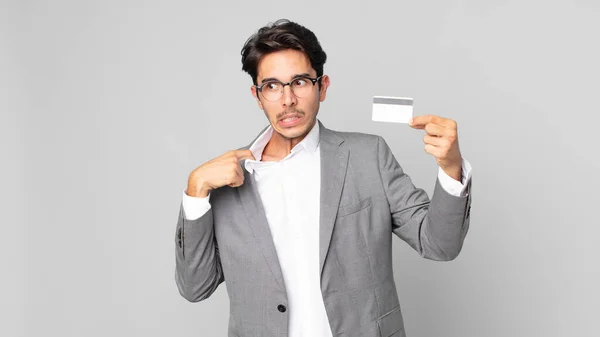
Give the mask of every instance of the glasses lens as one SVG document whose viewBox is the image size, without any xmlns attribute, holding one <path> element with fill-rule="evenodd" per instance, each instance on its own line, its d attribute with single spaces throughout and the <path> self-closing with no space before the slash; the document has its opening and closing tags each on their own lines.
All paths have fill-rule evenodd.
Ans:
<svg viewBox="0 0 600 337">
<path fill-rule="evenodd" d="M 307 97 L 311 93 L 313 88 L 313 84 L 311 80 L 307 78 L 300 77 L 295 79 L 294 79 L 291 84 L 293 93 L 298 97 Z"/>
<path fill-rule="evenodd" d="M 265 98 L 270 101 L 278 101 L 281 96 L 283 90 L 282 89 L 282 85 L 277 82 L 273 81 L 271 82 L 265 82 L 263 86 L 262 87 L 262 93 Z"/>
</svg>

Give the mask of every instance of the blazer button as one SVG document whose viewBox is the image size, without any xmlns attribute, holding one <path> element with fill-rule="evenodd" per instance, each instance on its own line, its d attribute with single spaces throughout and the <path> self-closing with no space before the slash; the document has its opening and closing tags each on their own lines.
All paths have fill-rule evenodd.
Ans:
<svg viewBox="0 0 600 337">
<path fill-rule="evenodd" d="M 277 308 L 278 310 L 278 311 L 282 312 L 282 313 L 286 311 L 286 306 L 280 304 L 280 306 L 279 304 Z"/>
</svg>

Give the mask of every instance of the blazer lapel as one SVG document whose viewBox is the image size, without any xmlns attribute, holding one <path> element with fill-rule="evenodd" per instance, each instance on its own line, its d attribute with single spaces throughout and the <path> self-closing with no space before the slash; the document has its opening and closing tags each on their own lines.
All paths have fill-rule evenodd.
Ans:
<svg viewBox="0 0 600 337">
<path fill-rule="evenodd" d="M 320 148 L 321 170 L 320 207 L 320 232 L 319 247 L 320 265 L 319 270 L 321 275 L 323 268 L 324 262 L 328 252 L 331 238 L 334 227 L 335 219 L 340 202 L 342 189 L 345 179 L 349 154 L 348 148 L 341 146 L 344 140 L 328 129 L 323 126 L 319 120 L 320 126 Z"/>
<path fill-rule="evenodd" d="M 247 216 L 249 224 L 266 261 L 280 286 L 285 290 L 285 286 L 280 266 L 272 237 L 264 209 L 259 193 L 253 178 L 247 170 L 243 168 L 245 179 L 244 184 L 237 188 L 240 198 L 242 204 Z"/>
</svg>

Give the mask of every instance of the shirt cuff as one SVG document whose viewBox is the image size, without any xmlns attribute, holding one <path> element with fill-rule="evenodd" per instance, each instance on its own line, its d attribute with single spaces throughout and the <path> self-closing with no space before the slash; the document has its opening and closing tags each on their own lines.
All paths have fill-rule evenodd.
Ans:
<svg viewBox="0 0 600 337">
<path fill-rule="evenodd" d="M 192 197 L 186 194 L 187 190 L 186 188 L 183 192 L 182 204 L 184 213 L 185 219 L 190 221 L 195 220 L 199 218 L 210 210 L 211 206 L 209 202 L 210 192 L 209 192 L 208 196 L 203 198 L 199 197 Z"/>
<path fill-rule="evenodd" d="M 463 197 L 468 195 L 468 191 L 465 190 L 471 177 L 471 173 L 472 169 L 470 164 L 467 160 L 463 158 L 462 161 L 462 182 L 457 181 L 445 173 L 443 169 L 439 168 L 438 174 L 438 178 L 442 187 L 443 187 L 445 191 L 454 196 Z"/>
</svg>

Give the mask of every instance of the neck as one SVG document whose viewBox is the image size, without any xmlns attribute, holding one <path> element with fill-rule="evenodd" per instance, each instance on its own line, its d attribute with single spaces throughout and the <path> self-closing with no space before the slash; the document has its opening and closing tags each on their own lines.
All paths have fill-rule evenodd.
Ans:
<svg viewBox="0 0 600 337">
<path fill-rule="evenodd" d="M 283 136 L 274 130 L 271 138 L 265 147 L 263 151 L 262 157 L 262 161 L 278 161 L 282 159 L 288 155 L 295 146 L 303 140 L 312 129 L 312 128 L 316 122 L 316 118 L 312 126 L 308 129 L 307 133 L 295 138 L 288 138 Z"/>
</svg>

